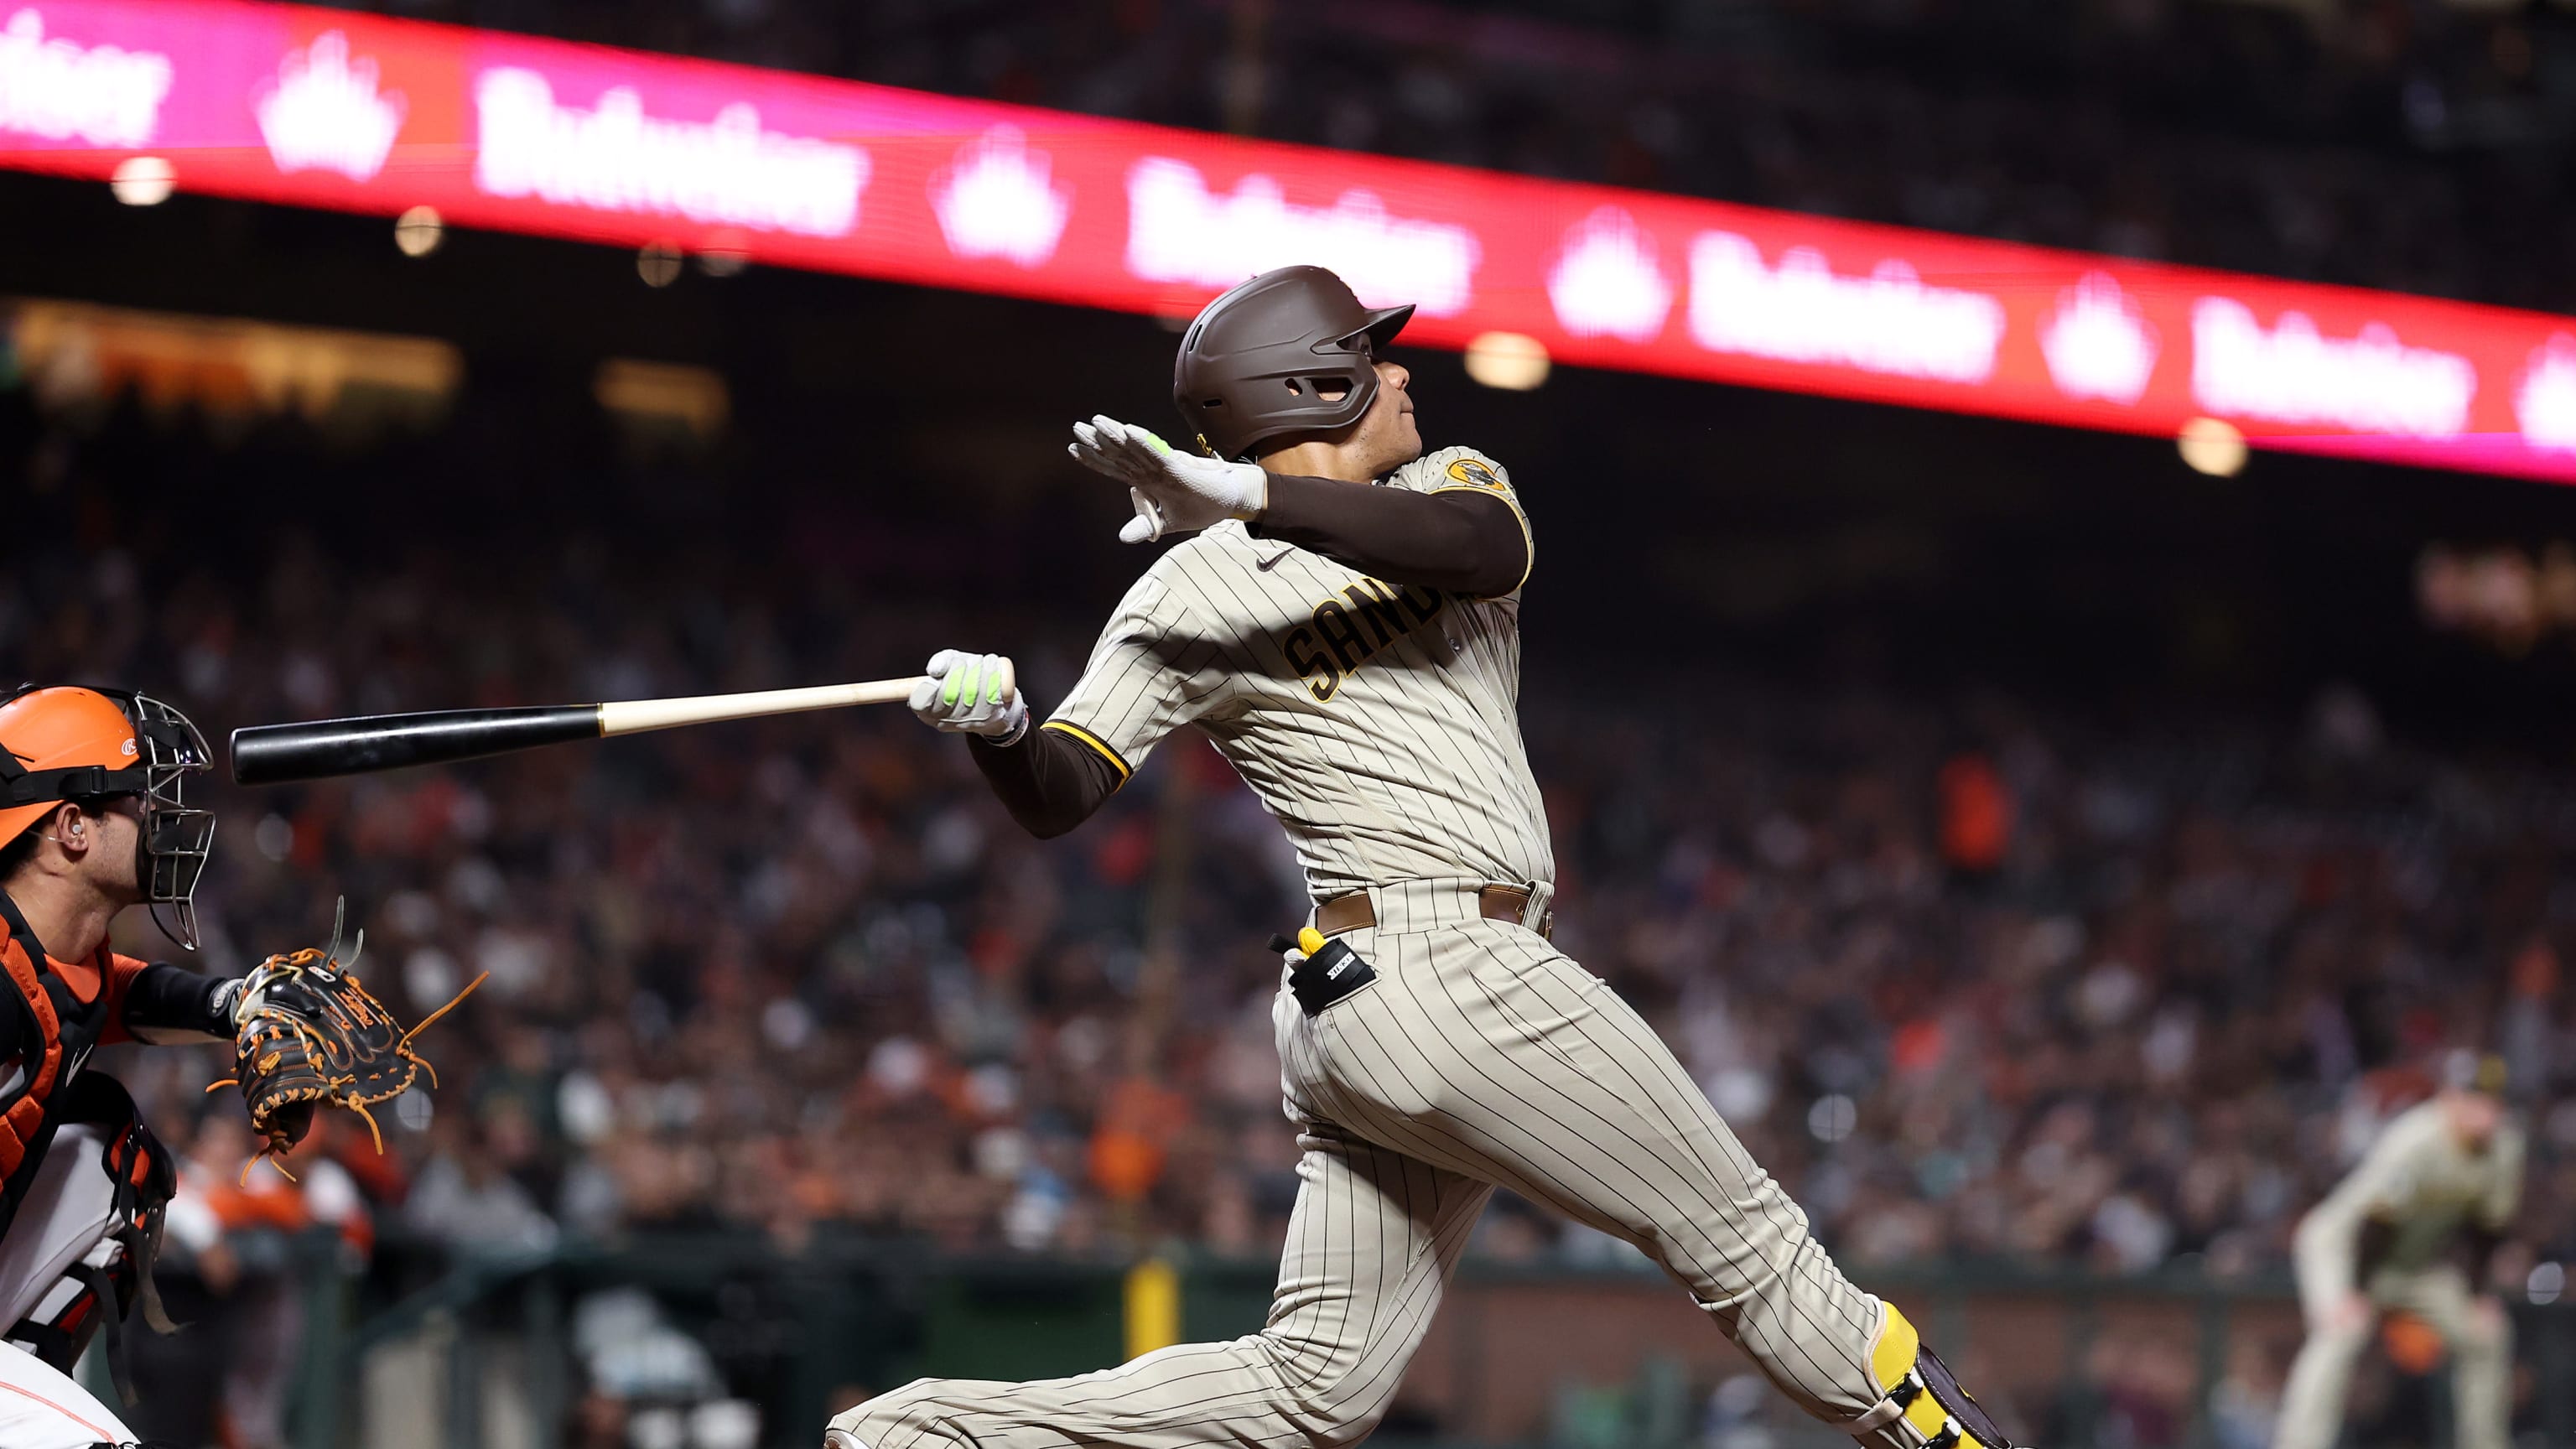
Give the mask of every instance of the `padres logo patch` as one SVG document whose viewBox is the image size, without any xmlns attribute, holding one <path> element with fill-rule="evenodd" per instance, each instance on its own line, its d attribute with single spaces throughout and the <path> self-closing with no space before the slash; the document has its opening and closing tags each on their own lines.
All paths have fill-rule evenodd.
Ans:
<svg viewBox="0 0 2576 1449">
<path fill-rule="evenodd" d="M 1482 461 L 1473 459 L 1459 459 L 1447 465 L 1446 474 L 1453 482 L 1498 490 L 1504 487 L 1499 477 Z"/>
</svg>

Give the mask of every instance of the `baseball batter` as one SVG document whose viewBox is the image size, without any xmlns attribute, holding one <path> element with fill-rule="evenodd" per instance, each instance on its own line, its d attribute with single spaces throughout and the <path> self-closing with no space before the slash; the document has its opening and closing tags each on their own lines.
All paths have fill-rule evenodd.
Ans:
<svg viewBox="0 0 2576 1449">
<path fill-rule="evenodd" d="M 2330 1449 L 2338 1434 L 2352 1371 L 2381 1313 L 2394 1308 L 2420 1316 L 2446 1342 L 2454 1369 L 2455 1444 L 2461 1449 L 2503 1449 L 2507 1442 L 2510 1324 L 2498 1299 L 2483 1290 L 2489 1259 L 2518 1208 L 2524 1155 L 2522 1132 L 2504 1115 L 2502 1061 L 2491 1057 L 2478 1062 L 2471 1077 L 2392 1119 L 2355 1170 L 2301 1221 L 2295 1240 L 2297 1276 L 2309 1334 L 2285 1385 L 2276 1449 Z M 2466 1271 L 2456 1260 L 2464 1239 L 2469 1250 Z"/>
<path fill-rule="evenodd" d="M 1042 837 L 1072 829 L 1122 784 L 1174 727 L 1198 724 L 1286 827 L 1316 902 L 1273 1009 L 1286 1110 L 1300 1132 L 1302 1185 L 1267 1326 L 1234 1342 L 1166 1348 L 1105 1372 L 1035 1383 L 918 1380 L 833 1419 L 829 1449 L 1058 1449 L 1062 1446 L 1351 1445 L 1383 1417 L 1484 1204 L 1498 1184 L 1634 1244 L 1658 1262 L 1802 1409 L 1881 1449 L 2007 1449 L 2006 1441 L 1895 1309 L 1851 1284 L 1810 1234 L 1805 1215 L 1743 1149 L 1641 1017 L 1549 942 L 1554 868 L 1546 818 L 1517 727 L 1518 613 L 1534 550 L 1526 513 L 1503 466 L 1466 447 L 1423 453 L 1403 368 L 1378 356 L 1413 309 L 1367 310 L 1330 271 L 1296 266 L 1258 276 L 1213 301 L 1183 336 L 1175 397 L 1207 456 L 1180 454 L 1146 431 L 1101 417 L 1076 427 L 1075 458 L 1130 487 L 1129 542 L 1192 534 L 1150 566 L 1115 612 L 1071 696 L 1036 728 L 1005 657 L 942 650 L 911 703 L 929 724 L 969 735 L 973 757 L 1017 820 Z"/>
</svg>

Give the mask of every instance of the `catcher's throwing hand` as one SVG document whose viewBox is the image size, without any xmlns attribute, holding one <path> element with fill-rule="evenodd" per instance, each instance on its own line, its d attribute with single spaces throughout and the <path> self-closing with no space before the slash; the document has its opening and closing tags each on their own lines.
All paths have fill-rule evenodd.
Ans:
<svg viewBox="0 0 2576 1449">
<path fill-rule="evenodd" d="M 1004 744 L 1015 740 L 1028 727 L 1029 710 L 1016 685 L 1014 665 L 1007 656 L 941 649 L 925 665 L 925 677 L 915 684 L 907 703 L 920 720 L 943 732 L 977 734 Z"/>
<path fill-rule="evenodd" d="M 319 1105 L 344 1105 L 366 1119 L 380 1152 L 382 1136 L 366 1107 L 406 1091 L 424 1070 L 435 1085 L 435 1072 L 410 1046 L 413 1038 L 483 982 L 486 972 L 417 1026 L 406 1030 L 337 958 L 339 931 L 336 923 L 330 947 L 272 955 L 249 973 L 235 999 L 236 1049 L 235 1078 L 210 1086 L 240 1085 L 254 1130 L 267 1140 L 260 1157 L 282 1156 L 305 1137 Z M 364 944 L 362 932 L 349 964 Z"/>
<path fill-rule="evenodd" d="M 1087 467 L 1128 485 L 1135 514 L 1121 529 L 1121 541 L 1136 544 L 1174 534 L 1197 532 L 1229 518 L 1250 519 L 1268 505 L 1267 473 L 1254 464 L 1225 461 L 1176 451 L 1149 430 L 1097 415 L 1087 423 L 1076 423 L 1069 454 Z"/>
</svg>

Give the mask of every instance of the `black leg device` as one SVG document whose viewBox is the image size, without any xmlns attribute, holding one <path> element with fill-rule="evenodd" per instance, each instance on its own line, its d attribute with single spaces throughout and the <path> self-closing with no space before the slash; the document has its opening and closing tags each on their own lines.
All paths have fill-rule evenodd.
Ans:
<svg viewBox="0 0 2576 1449">
<path fill-rule="evenodd" d="M 1292 968 L 1288 983 L 1304 1014 L 1310 1018 L 1376 979 L 1375 969 L 1342 940 L 1332 940 Z M 1272 935 L 1269 948 L 1280 953 L 1298 949 L 1298 943 L 1283 936 Z"/>
</svg>

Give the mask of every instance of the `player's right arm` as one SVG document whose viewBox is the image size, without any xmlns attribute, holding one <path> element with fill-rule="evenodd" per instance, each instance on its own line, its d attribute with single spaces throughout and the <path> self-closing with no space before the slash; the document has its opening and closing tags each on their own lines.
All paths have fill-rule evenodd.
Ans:
<svg viewBox="0 0 2576 1449">
<path fill-rule="evenodd" d="M 2311 1315 L 2334 1311 L 2364 1289 L 2369 1265 L 2364 1262 L 2366 1241 L 2375 1236 L 2373 1224 L 2392 1224 L 2403 1210 L 2408 1185 L 2413 1175 L 2418 1136 L 2411 1121 L 2402 1117 L 2384 1129 L 2352 1173 L 2302 1219 L 2295 1236 L 2294 1255 L 2302 1299 Z"/>
<path fill-rule="evenodd" d="M 968 734 L 975 762 L 1015 820 L 1040 839 L 1070 832 L 1121 787 L 1164 735 L 1204 713 L 1223 692 L 1216 647 L 1191 626 L 1191 615 L 1154 571 L 1139 579 L 1101 634 L 1082 677 L 1052 717 L 1034 730 L 1006 658 L 945 652 L 934 657 L 911 702 L 917 715 L 941 730 Z"/>
<path fill-rule="evenodd" d="M 1520 587 L 1530 573 L 1531 543 L 1515 504 L 1466 489 L 1448 489 L 1433 493 L 1318 478 L 1279 475 L 1270 477 L 1266 505 L 1251 527 L 1257 537 L 1299 545 L 1389 583 L 1426 585 L 1477 598 L 1500 597 Z"/>
<path fill-rule="evenodd" d="M 1202 529 L 1228 517 L 1243 520 L 1255 536 L 1301 546 L 1387 583 L 1431 586 L 1476 598 L 1502 597 L 1519 589 L 1530 573 L 1534 548 L 1524 513 L 1499 465 L 1467 449 L 1446 449 L 1432 461 L 1450 463 L 1447 473 L 1423 488 L 1270 473 L 1258 466 L 1181 453 L 1146 429 L 1099 416 L 1075 426 L 1071 455 L 1085 466 L 1127 484 L 1137 513 L 1121 530 L 1121 541 L 1138 543 Z"/>
</svg>

